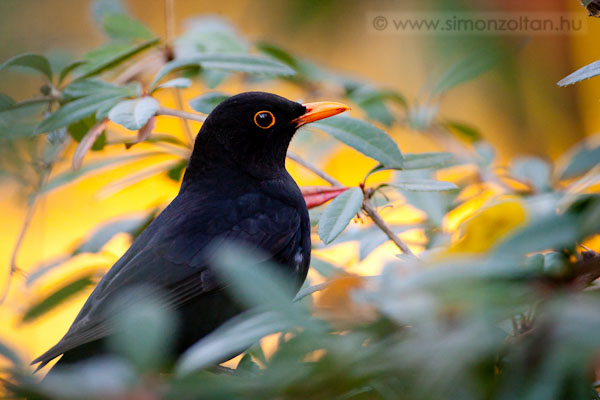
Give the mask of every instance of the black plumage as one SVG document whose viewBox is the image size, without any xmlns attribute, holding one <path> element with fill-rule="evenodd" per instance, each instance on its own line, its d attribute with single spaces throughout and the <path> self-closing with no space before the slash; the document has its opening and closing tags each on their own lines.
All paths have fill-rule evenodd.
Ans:
<svg viewBox="0 0 600 400">
<path fill-rule="evenodd" d="M 230 297 L 211 269 L 208 260 L 220 241 L 233 240 L 262 251 L 271 260 L 280 265 L 299 288 L 306 278 L 310 260 L 310 223 L 307 208 L 299 188 L 285 169 L 285 159 L 288 146 L 298 127 L 306 123 L 345 111 L 347 107 L 337 103 L 312 103 L 303 105 L 269 93 L 249 92 L 231 97 L 215 108 L 205 121 L 198 135 L 178 195 L 133 243 L 129 249 L 104 276 L 86 302 L 66 334 L 55 346 L 33 361 L 41 367 L 63 354 L 57 365 L 64 365 L 106 352 L 106 338 L 111 335 L 110 303 L 123 292 L 139 285 L 155 288 L 162 293 L 168 307 L 178 314 L 179 325 L 175 341 L 174 357 L 243 309 Z"/>
</svg>

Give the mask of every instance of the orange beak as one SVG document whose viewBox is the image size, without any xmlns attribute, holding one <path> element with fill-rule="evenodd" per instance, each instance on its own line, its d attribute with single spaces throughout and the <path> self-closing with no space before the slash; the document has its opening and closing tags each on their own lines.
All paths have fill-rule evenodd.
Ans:
<svg viewBox="0 0 600 400">
<path fill-rule="evenodd" d="M 341 103 L 333 102 L 313 102 L 303 104 L 306 108 L 306 113 L 292 121 L 298 127 L 319 120 L 333 116 L 346 111 L 351 108 Z"/>
</svg>

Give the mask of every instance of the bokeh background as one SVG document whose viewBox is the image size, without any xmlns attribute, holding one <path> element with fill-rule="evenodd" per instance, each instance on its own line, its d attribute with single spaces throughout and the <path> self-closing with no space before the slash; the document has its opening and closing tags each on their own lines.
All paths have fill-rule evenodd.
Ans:
<svg viewBox="0 0 600 400">
<path fill-rule="evenodd" d="M 421 98 L 424 88 L 450 65 L 482 41 L 507 48 L 510 55 L 498 66 L 478 79 L 449 92 L 441 104 L 440 114 L 477 126 L 484 138 L 498 148 L 500 164 L 517 155 L 529 154 L 556 159 L 573 144 L 600 131 L 598 100 L 600 80 L 592 80 L 566 88 L 559 88 L 555 83 L 571 72 L 600 58 L 600 23 L 587 20 L 585 32 L 575 34 L 499 35 L 377 35 L 369 32 L 367 16 L 370 12 L 438 12 L 455 10 L 497 11 L 518 14 L 526 12 L 586 13 L 577 0 L 412 1 L 371 0 L 367 1 L 330 0 L 290 1 L 232 1 L 174 0 L 175 33 L 183 32 L 186 19 L 199 15 L 215 14 L 229 21 L 249 40 L 269 40 L 297 55 L 349 76 L 358 76 L 379 86 L 392 88 L 402 93 L 412 102 Z M 170 200 L 178 190 L 178 184 L 160 174 L 113 193 L 104 190 L 109 183 L 148 165 L 147 161 L 140 161 L 81 180 L 48 194 L 41 199 L 18 257 L 18 264 L 24 272 L 13 279 L 8 297 L 0 307 L 0 336 L 20 350 L 26 359 L 39 355 L 63 335 L 91 289 L 84 292 L 32 323 L 21 323 L 22 312 L 67 276 L 93 270 L 104 271 L 127 249 L 131 239 L 125 234 L 115 236 L 98 255 L 78 255 L 61 268 L 51 272 L 41 284 L 25 285 L 25 275 L 43 261 L 58 257 L 98 224 L 121 216 L 149 210 Z M 87 0 L 0 0 L 0 62 L 22 52 L 44 53 L 59 63 L 72 59 L 107 40 L 92 18 L 93 3 Z M 26 212 L 26 203 L 19 185 L 7 180 L 0 182 L 0 285 L 4 287 L 11 255 Z M 330 150 L 321 166 L 346 185 L 356 185 L 375 163 L 348 148 L 340 146 Z M 358 273 L 372 274 L 383 264 L 385 249 L 378 250 L 360 263 L 352 242 L 333 247 L 324 256 Z M 130 0 L 122 2 L 131 14 L 160 35 L 166 35 L 165 2 L 161 0 Z M 34 95 L 41 82 L 18 71 L 1 71 L 0 91 L 20 100 Z M 413 132 L 395 126 L 391 132 L 406 153 L 436 150 L 436 144 Z M 298 94 L 293 87 L 282 83 L 256 84 L 253 89 L 272 91 L 297 100 Z M 181 122 L 163 117 L 158 120 L 157 130 L 183 136 Z M 319 180 L 292 164 L 289 169 L 300 185 L 323 184 Z M 224 84 L 222 90 L 231 93 L 241 90 L 240 82 L 233 79 Z M 186 101 L 207 90 L 200 85 L 183 92 Z M 417 211 L 405 210 L 398 218 L 410 220 Z M 160 102 L 174 107 L 173 96 L 164 95 Z M 93 154 L 86 160 L 123 150 L 107 149 L 101 154 Z M 55 168 L 59 172 L 71 167 L 67 161 Z M 300 152 L 303 146 L 293 144 Z M 196 132 L 200 124 L 192 124 Z"/>
</svg>

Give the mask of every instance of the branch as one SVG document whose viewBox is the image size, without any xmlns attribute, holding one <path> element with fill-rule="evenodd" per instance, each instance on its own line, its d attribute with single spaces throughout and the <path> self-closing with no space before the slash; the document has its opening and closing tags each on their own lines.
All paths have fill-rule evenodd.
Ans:
<svg viewBox="0 0 600 400">
<path fill-rule="evenodd" d="M 417 258 L 415 254 L 411 251 L 407 244 L 403 241 L 395 234 L 378 213 L 368 198 L 363 199 L 363 208 L 367 215 L 371 217 L 375 224 L 387 235 L 389 239 L 393 241 L 398 248 L 405 254 L 412 257 Z"/>
<path fill-rule="evenodd" d="M 341 183 L 317 167 L 309 163 L 296 154 L 291 152 L 287 152 L 287 158 L 288 158 L 302 166 L 306 169 L 312 172 L 333 186 L 344 187 Z"/>
<path fill-rule="evenodd" d="M 166 108 L 161 106 L 155 115 L 164 115 L 177 117 L 181 118 L 200 122 L 204 122 L 207 116 L 175 109 Z"/>
</svg>

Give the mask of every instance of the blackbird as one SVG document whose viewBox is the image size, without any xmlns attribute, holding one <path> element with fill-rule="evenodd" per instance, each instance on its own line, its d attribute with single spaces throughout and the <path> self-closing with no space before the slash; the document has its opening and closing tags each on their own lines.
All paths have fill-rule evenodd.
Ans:
<svg viewBox="0 0 600 400">
<path fill-rule="evenodd" d="M 32 362 L 40 368 L 62 354 L 56 365 L 62 366 L 108 352 L 106 338 L 113 334 L 110 313 L 112 301 L 124 292 L 139 285 L 160 289 L 168 308 L 177 313 L 179 323 L 174 342 L 173 357 L 179 355 L 197 341 L 244 309 L 228 294 L 210 266 L 211 251 L 222 241 L 233 240 L 260 251 L 268 259 L 281 266 L 299 289 L 306 277 L 309 268 L 311 247 L 309 214 L 300 190 L 285 168 L 286 150 L 297 129 L 304 124 L 338 114 L 350 109 L 343 104 L 331 102 L 299 103 L 266 92 L 248 92 L 233 96 L 222 102 L 210 113 L 196 137 L 194 147 L 177 196 L 136 239 L 128 250 L 105 275 L 91 294 L 64 337 L 53 347 Z"/>
</svg>

